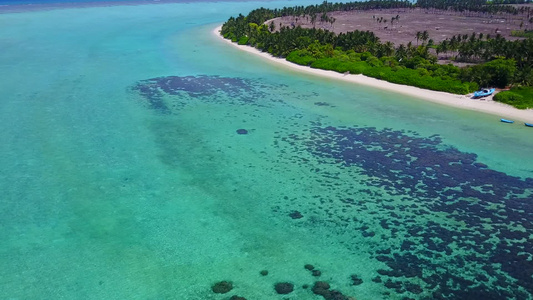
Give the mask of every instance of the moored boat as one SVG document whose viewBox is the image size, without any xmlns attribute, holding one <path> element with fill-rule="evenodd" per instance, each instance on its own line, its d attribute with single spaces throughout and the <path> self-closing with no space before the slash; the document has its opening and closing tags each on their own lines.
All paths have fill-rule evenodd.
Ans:
<svg viewBox="0 0 533 300">
<path fill-rule="evenodd" d="M 483 89 L 479 91 L 474 92 L 474 96 L 472 97 L 476 98 L 485 97 L 490 95 L 494 93 L 495 89 L 493 88 L 489 89 Z"/>
<path fill-rule="evenodd" d="M 524 126 L 533 127 L 533 124 L 531 123 L 523 123 L 526 125 Z"/>
<path fill-rule="evenodd" d="M 506 119 L 503 119 L 502 117 L 501 122 L 508 123 L 514 123 L 514 121 Z"/>
</svg>

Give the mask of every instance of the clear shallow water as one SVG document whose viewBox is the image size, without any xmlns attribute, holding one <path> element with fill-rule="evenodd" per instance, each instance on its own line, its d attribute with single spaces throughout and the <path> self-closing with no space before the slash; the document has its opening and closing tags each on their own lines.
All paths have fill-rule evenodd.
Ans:
<svg viewBox="0 0 533 300">
<path fill-rule="evenodd" d="M 1 122 L 0 139 L 0 205 L 0 298 L 6 299 L 226 299 L 235 294 L 251 299 L 280 299 L 273 289 L 274 282 L 289 281 L 296 285 L 288 299 L 321 299 L 301 286 L 318 280 L 302 267 L 309 263 L 322 271 L 320 278 L 345 294 L 362 299 L 442 298 L 447 299 L 530 299 L 532 212 L 533 163 L 528 157 L 533 145 L 532 132 L 521 126 L 499 124 L 499 118 L 440 106 L 378 90 L 340 83 L 287 70 L 230 47 L 211 34 L 213 28 L 230 16 L 262 5 L 283 6 L 282 2 L 246 2 L 103 7 L 44 11 L 0 15 Z M 223 280 L 232 280 L 235 288 L 225 296 L 212 293 L 211 284 Z M 356 274 L 364 283 L 353 286 L 350 276 Z M 265 278 L 258 273 L 265 268 L 270 273 Z"/>
</svg>

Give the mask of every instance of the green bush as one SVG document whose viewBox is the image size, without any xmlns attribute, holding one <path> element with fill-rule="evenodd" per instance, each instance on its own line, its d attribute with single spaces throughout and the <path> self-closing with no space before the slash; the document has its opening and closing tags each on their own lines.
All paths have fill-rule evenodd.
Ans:
<svg viewBox="0 0 533 300">
<path fill-rule="evenodd" d="M 402 61 L 403 65 L 404 65 L 408 68 L 412 69 L 423 68 L 427 68 L 431 67 L 432 64 L 426 59 L 419 56 L 416 56 L 410 59 L 406 59 Z"/>
<path fill-rule="evenodd" d="M 246 45 L 248 42 L 249 38 L 246 36 L 244 36 L 240 38 L 238 42 L 239 45 Z"/>
<path fill-rule="evenodd" d="M 461 69 L 458 77 L 465 81 L 470 81 L 478 83 L 481 86 L 504 88 L 511 83 L 514 76 L 517 70 L 515 59 L 496 59 L 485 63 Z"/>
<path fill-rule="evenodd" d="M 520 109 L 524 109 L 533 108 L 533 87 L 517 87 L 507 91 L 503 91 L 498 93 L 494 96 L 494 100 L 500 102 L 508 104 Z"/>
<path fill-rule="evenodd" d="M 342 61 L 335 58 L 323 58 L 317 60 L 311 64 L 312 69 L 313 68 L 335 71 L 341 73 L 349 72 L 352 74 L 362 74 L 366 69 L 371 67 L 365 62 L 361 61 L 358 62 Z"/>
<path fill-rule="evenodd" d="M 361 53 L 357 53 L 353 50 L 350 50 L 347 52 L 346 53 L 351 61 L 359 61 L 363 60 L 361 58 Z"/>
<path fill-rule="evenodd" d="M 496 86 L 502 88 L 506 86 L 511 82 L 512 78 L 516 71 L 516 62 L 512 59 L 496 59 L 481 65 L 482 69 L 486 74 L 490 74 L 490 80 L 488 83 L 489 86 Z"/>
<path fill-rule="evenodd" d="M 422 68 L 418 68 L 417 71 L 420 76 L 429 76 L 430 74 L 430 72 L 426 69 Z"/>
<path fill-rule="evenodd" d="M 228 32 L 230 33 L 226 33 L 224 36 L 224 38 L 228 39 L 234 42 L 238 41 L 237 40 L 237 39 L 234 33 L 232 32 Z"/>
<path fill-rule="evenodd" d="M 328 70 L 332 70 L 336 71 L 340 68 L 337 67 L 342 63 L 334 58 L 323 58 L 317 60 L 311 64 L 311 67 L 314 68 Z M 344 71 L 340 71 L 338 72 L 342 72 Z"/>
<path fill-rule="evenodd" d="M 363 75 L 384 80 L 389 82 L 418 87 L 431 90 L 442 91 L 457 94 L 466 94 L 477 89 L 477 85 L 468 83 L 464 83 L 458 80 L 444 80 L 439 77 L 433 77 L 425 75 L 421 75 L 419 69 L 415 70 L 406 68 L 394 68 L 396 71 L 388 67 L 383 67 L 379 68 L 372 68 L 366 69 L 363 73 Z"/>
<path fill-rule="evenodd" d="M 370 58 L 374 56 L 370 55 L 372 54 L 368 52 L 363 52 L 362 54 L 361 52 L 360 59 L 363 61 L 365 61 Z"/>
<path fill-rule="evenodd" d="M 300 65 L 309 66 L 317 59 L 310 55 L 309 55 L 306 50 L 295 50 L 297 51 L 292 51 L 286 58 L 286 60 Z"/>
<path fill-rule="evenodd" d="M 366 59 L 366 63 L 373 67 L 381 67 L 383 66 L 383 62 L 379 59 L 376 57 L 372 56 Z"/>
<path fill-rule="evenodd" d="M 447 75 L 442 77 L 434 75 L 434 73 L 451 75 L 458 72 L 458 68 L 451 66 L 433 67 L 434 71 L 428 70 L 424 68 L 412 69 L 401 66 L 388 67 L 383 65 L 383 61 L 387 61 L 387 59 L 381 60 L 367 53 L 363 53 L 343 52 L 336 50 L 333 57 L 315 58 L 308 49 L 292 51 L 286 59 L 291 62 L 319 69 L 336 71 L 340 73 L 349 72 L 352 74 L 360 74 L 394 83 L 418 87 L 431 90 L 442 91 L 457 94 L 466 94 L 478 90 L 479 86 L 476 82 L 464 82 Z M 426 63 L 426 60 L 414 60 L 417 64 Z"/>
<path fill-rule="evenodd" d="M 385 66 L 394 67 L 398 65 L 398 62 L 396 58 L 392 56 L 384 56 L 380 58 L 380 62 L 381 61 L 383 66 Z"/>
<path fill-rule="evenodd" d="M 518 37 L 533 38 L 533 30 L 519 30 L 521 31 L 516 30 L 512 30 L 511 32 L 511 36 Z"/>
</svg>

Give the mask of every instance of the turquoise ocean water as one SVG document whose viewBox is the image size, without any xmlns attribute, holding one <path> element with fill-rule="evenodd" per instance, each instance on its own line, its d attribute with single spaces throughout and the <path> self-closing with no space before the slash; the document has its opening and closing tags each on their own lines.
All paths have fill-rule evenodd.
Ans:
<svg viewBox="0 0 533 300">
<path fill-rule="evenodd" d="M 235 49 L 212 34 L 214 28 L 228 18 L 260 6 L 277 7 L 311 2 L 214 2 L 70 8 L 0 14 L 0 299 L 229 299 L 233 294 L 250 299 L 326 299 L 311 290 L 317 280 L 329 282 L 331 290 L 360 299 L 533 299 L 533 159 L 533 131 L 523 126 L 500 124 L 499 117 L 450 108 L 378 90 L 299 73 Z M 215 294 L 210 287 L 222 280 L 232 281 L 233 289 L 227 294 Z M 278 282 L 294 283 L 294 292 L 279 296 L 273 288 Z M 311 263 L 320 274 L 303 267 Z"/>
</svg>

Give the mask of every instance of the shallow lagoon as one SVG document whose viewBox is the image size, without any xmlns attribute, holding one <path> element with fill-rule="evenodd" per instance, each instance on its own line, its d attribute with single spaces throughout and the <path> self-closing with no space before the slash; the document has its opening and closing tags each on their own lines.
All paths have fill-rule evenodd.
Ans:
<svg viewBox="0 0 533 300">
<path fill-rule="evenodd" d="M 235 294 L 250 299 L 321 299 L 303 286 L 322 279 L 344 294 L 362 299 L 532 299 L 533 287 L 527 277 L 532 275 L 533 191 L 532 131 L 522 126 L 501 124 L 497 117 L 449 108 L 381 91 L 297 73 L 230 47 L 211 34 L 214 27 L 229 17 L 263 5 L 284 6 L 284 2 L 211 3 L 92 7 L 0 14 L 1 121 L 0 179 L 2 217 L 0 221 L 0 298 L 27 299 L 226 299 Z M 213 294 L 210 286 L 220 280 L 231 280 L 235 288 L 226 295 Z M 272 286 L 281 280 L 295 283 L 295 291 L 286 296 L 277 295 Z M 303 267 L 312 263 L 322 274 L 316 278 Z M 354 286 L 350 275 L 357 275 L 364 283 Z M 268 276 L 260 276 L 260 270 L 269 270 Z"/>
</svg>

